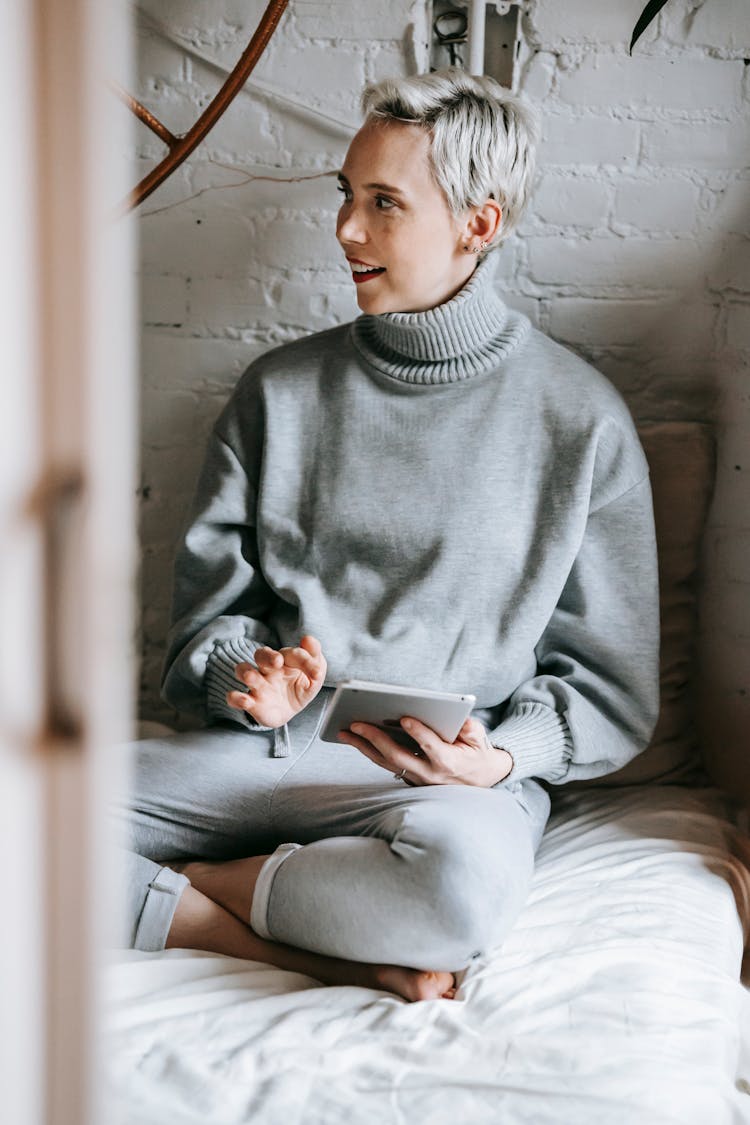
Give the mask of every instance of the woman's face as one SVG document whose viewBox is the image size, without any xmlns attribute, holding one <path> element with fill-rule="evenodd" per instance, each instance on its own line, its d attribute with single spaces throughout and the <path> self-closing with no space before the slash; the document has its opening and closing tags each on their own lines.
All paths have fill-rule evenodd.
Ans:
<svg viewBox="0 0 750 1125">
<path fill-rule="evenodd" d="M 360 310 L 372 314 L 422 311 L 440 305 L 458 292 L 475 268 L 476 258 L 464 249 L 470 234 L 464 223 L 451 213 L 445 196 L 432 178 L 429 162 L 429 138 L 424 129 L 404 122 L 368 123 L 353 138 L 339 177 L 343 200 L 339 211 L 336 234 L 350 264 Z"/>
</svg>

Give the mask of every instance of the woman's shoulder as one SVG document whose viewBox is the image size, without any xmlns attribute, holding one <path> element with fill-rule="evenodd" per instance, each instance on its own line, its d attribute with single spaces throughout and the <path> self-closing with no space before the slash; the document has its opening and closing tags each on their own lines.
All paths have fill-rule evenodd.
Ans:
<svg viewBox="0 0 750 1125">
<path fill-rule="evenodd" d="M 576 390 L 594 399 L 595 404 L 605 407 L 626 407 L 623 397 L 611 381 L 591 363 L 572 349 L 549 336 L 532 325 L 527 337 L 527 345 L 535 354 L 535 359 L 540 360 L 539 369 L 541 379 L 550 390 L 560 390 L 563 398 Z"/>
<path fill-rule="evenodd" d="M 287 384 L 290 396 L 299 397 L 300 388 L 312 388 L 317 384 L 316 374 L 323 374 L 332 355 L 340 354 L 348 339 L 349 325 L 345 324 L 274 346 L 252 360 L 234 386 L 219 415 L 214 427 L 218 436 L 236 450 L 248 442 L 253 445 L 253 436 L 263 428 L 269 381 L 281 390 Z"/>
<path fill-rule="evenodd" d="M 527 338 L 527 356 L 534 364 L 540 393 L 559 403 L 561 408 L 567 408 L 578 417 L 606 414 L 610 414 L 626 423 L 633 421 L 625 399 L 619 390 L 605 374 L 571 348 L 555 340 L 531 325 Z"/>
<path fill-rule="evenodd" d="M 539 397 L 538 407 L 545 415 L 549 429 L 554 430 L 567 449 L 574 449 L 577 457 L 590 463 L 592 471 L 592 507 L 599 507 L 641 481 L 648 473 L 648 466 L 631 410 L 623 395 L 607 376 L 574 351 L 532 327 L 527 340 L 529 365 L 537 372 L 536 392 Z"/>
<path fill-rule="evenodd" d="M 323 362 L 333 354 L 339 354 L 349 338 L 350 323 L 339 325 L 274 346 L 253 360 L 242 376 L 238 385 L 238 390 L 243 383 L 253 384 L 263 377 L 293 375 L 299 372 L 301 364 L 315 364 Z"/>
</svg>

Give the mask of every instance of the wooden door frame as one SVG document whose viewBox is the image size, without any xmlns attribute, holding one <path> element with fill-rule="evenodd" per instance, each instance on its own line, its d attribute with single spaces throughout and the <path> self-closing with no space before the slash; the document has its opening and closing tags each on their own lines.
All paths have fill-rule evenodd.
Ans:
<svg viewBox="0 0 750 1125">
<path fill-rule="evenodd" d="M 13 926 L 0 929 L 0 965 L 14 958 L 13 1007 L 2 1025 L 3 1110 L 16 1125 L 95 1125 L 111 1119 L 99 1081 L 104 961 L 118 934 L 119 885 L 106 809 L 127 778 L 119 746 L 131 735 L 134 690 L 133 625 L 136 426 L 134 242 L 130 221 L 110 218 L 129 185 L 130 117 L 107 89 L 108 78 L 128 84 L 131 70 L 130 8 L 116 0 L 11 0 L 3 21 L 8 70 L 1 78 L 14 115 L 5 147 L 9 170 L 0 189 L 9 248 L 1 268 L 5 338 L 11 356 L 5 388 L 0 508 L 6 565 L 0 573 L 0 595 L 9 607 L 17 597 L 21 635 L 0 636 L 0 653 L 9 703 L 0 716 L 0 787 L 15 803 L 0 838 Z"/>
</svg>

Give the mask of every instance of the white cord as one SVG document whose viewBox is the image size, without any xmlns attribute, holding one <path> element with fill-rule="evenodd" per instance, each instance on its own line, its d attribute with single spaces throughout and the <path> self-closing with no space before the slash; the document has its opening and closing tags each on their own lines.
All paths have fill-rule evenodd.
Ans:
<svg viewBox="0 0 750 1125">
<path fill-rule="evenodd" d="M 469 71 L 471 75 L 480 76 L 484 74 L 485 41 L 486 11 L 486 0 L 471 0 L 469 12 L 468 37 L 469 55 Z"/>
</svg>

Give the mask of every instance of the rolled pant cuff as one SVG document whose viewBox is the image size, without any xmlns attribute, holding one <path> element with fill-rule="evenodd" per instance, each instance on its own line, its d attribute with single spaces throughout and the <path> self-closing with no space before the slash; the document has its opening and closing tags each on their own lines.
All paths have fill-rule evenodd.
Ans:
<svg viewBox="0 0 750 1125">
<path fill-rule="evenodd" d="M 258 876 L 254 890 L 250 916 L 250 925 L 253 931 L 260 937 L 266 940 L 275 940 L 268 928 L 267 919 L 270 896 L 274 879 L 279 868 L 292 852 L 303 846 L 296 843 L 283 843 L 271 854 L 262 867 Z"/>
<path fill-rule="evenodd" d="M 148 889 L 136 932 L 134 944 L 134 948 L 146 952 L 160 951 L 164 949 L 174 915 L 182 893 L 190 881 L 185 875 L 174 871 L 167 867 L 161 867 L 154 878 L 148 885 Z"/>
</svg>

